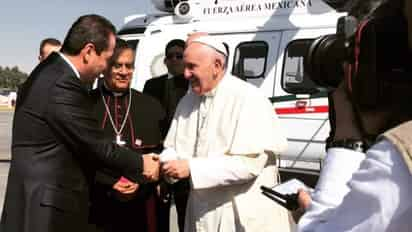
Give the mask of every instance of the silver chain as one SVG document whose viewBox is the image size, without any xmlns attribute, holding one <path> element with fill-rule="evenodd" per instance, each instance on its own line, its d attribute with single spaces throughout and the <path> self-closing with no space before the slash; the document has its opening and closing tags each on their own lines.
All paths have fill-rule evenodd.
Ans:
<svg viewBox="0 0 412 232">
<path fill-rule="evenodd" d="M 112 117 L 109 106 L 107 104 L 105 98 L 101 89 L 100 90 L 100 91 L 105 108 L 108 114 L 109 118 L 110 121 L 113 129 L 117 136 L 120 136 L 123 129 L 126 123 L 129 113 L 131 106 L 131 88 L 129 88 L 129 100 L 127 110 L 120 128 L 118 131 Z"/>
<path fill-rule="evenodd" d="M 215 96 L 214 96 L 207 102 L 209 97 L 205 96 L 200 96 L 199 107 L 197 114 L 197 128 L 196 132 L 195 149 L 194 154 L 199 155 L 198 153 L 199 141 L 202 136 L 202 132 L 207 125 L 211 116 L 210 114 L 214 105 Z"/>
</svg>

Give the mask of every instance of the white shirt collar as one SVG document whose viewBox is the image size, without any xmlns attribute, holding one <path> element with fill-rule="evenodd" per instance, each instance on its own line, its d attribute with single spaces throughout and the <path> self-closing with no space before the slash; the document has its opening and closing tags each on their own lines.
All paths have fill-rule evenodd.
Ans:
<svg viewBox="0 0 412 232">
<path fill-rule="evenodd" d="M 58 53 L 69 66 L 71 67 L 75 74 L 78 79 L 80 79 L 80 75 L 77 69 L 76 68 L 66 56 L 60 52 L 58 52 Z"/>
</svg>

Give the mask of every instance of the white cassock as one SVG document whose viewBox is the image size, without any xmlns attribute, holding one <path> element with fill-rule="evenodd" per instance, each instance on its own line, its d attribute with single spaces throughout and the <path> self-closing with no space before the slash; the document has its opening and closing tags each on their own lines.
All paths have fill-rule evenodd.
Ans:
<svg viewBox="0 0 412 232">
<path fill-rule="evenodd" d="M 186 215 L 185 232 L 202 231 L 214 232 L 221 231 L 227 232 L 234 231 L 279 231 L 286 232 L 290 230 L 288 212 L 283 208 L 261 194 L 259 187 L 263 185 L 272 186 L 276 184 L 278 175 L 275 163 L 275 156 L 286 149 L 287 143 L 272 106 L 266 97 L 261 94 L 257 88 L 231 75 L 225 75 L 216 88 L 202 97 L 190 92 L 182 98 L 177 108 L 172 125 L 164 144 L 167 149 L 175 150 L 179 158 L 188 159 L 190 167 L 191 189 Z"/>
<path fill-rule="evenodd" d="M 341 148 L 330 148 L 325 160 L 325 164 L 312 198 L 312 203 L 307 211 L 300 220 L 298 227 L 298 232 L 339 232 L 343 231 L 360 232 L 370 231 L 375 232 L 389 231 L 394 232 L 412 232 L 412 202 L 411 198 L 412 188 L 412 180 L 411 175 L 401 155 L 392 143 L 384 139 L 368 150 L 365 154 Z"/>
</svg>

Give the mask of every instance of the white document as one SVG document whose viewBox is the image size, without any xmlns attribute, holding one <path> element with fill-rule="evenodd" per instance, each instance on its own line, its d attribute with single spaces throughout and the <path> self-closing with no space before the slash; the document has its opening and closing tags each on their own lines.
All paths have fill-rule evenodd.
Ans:
<svg viewBox="0 0 412 232">
<path fill-rule="evenodd" d="M 280 184 L 273 187 L 272 186 L 272 190 L 282 194 L 295 194 L 297 193 L 299 189 L 303 189 L 309 193 L 313 191 L 313 189 L 307 186 L 301 181 L 297 179 L 292 179 Z"/>
</svg>

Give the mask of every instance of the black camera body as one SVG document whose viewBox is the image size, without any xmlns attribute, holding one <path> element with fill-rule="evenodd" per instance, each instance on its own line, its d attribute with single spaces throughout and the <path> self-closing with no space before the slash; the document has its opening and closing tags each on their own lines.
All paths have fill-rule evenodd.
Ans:
<svg viewBox="0 0 412 232">
<path fill-rule="evenodd" d="M 347 16 L 342 17 L 338 20 L 336 34 L 322 36 L 309 42 L 303 57 L 304 74 L 303 79 L 308 79 L 316 85 L 312 90 L 325 88 L 332 89 L 337 87 L 344 77 L 343 63 L 347 63 L 350 67 L 348 82 L 353 100 L 361 107 L 370 109 L 393 104 L 398 104 L 403 101 L 408 102 L 412 97 L 412 74 L 411 55 L 408 44 L 408 31 L 407 22 L 400 6 L 387 1 L 376 8 L 359 22 L 355 17 Z M 287 52 L 288 55 L 293 56 L 293 52 Z M 304 81 L 308 84 L 309 80 Z"/>
<path fill-rule="evenodd" d="M 313 41 L 308 48 L 304 60 L 304 65 L 305 75 L 311 79 L 316 84 L 322 87 L 332 88 L 336 88 L 343 78 L 344 73 L 343 70 L 343 62 L 351 59 L 354 49 L 354 39 L 358 23 L 358 21 L 353 16 L 342 16 L 338 21 L 336 34 L 325 35 L 318 38 Z"/>
</svg>

